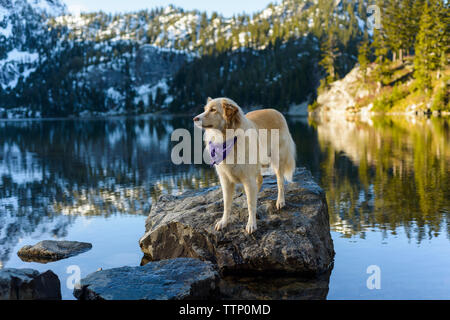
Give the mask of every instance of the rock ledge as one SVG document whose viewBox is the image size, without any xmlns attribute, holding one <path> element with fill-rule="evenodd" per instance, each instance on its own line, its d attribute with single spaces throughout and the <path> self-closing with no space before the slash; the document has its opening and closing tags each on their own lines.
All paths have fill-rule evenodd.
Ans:
<svg viewBox="0 0 450 320">
<path fill-rule="evenodd" d="M 266 178 L 258 197 L 258 229 L 252 236 L 245 233 L 245 226 L 248 218 L 246 198 L 241 189 L 237 190 L 234 198 L 230 222 L 226 229 L 221 231 L 214 231 L 215 222 L 221 218 L 223 209 L 222 193 L 220 187 L 211 188 L 196 192 L 188 192 L 179 196 L 162 195 L 153 206 L 146 222 L 146 232 L 140 240 L 140 246 L 145 255 L 143 262 L 182 257 L 189 257 L 210 261 L 218 266 L 222 273 L 273 273 L 278 274 L 282 272 L 309 275 L 317 275 L 330 269 L 333 263 L 334 251 L 330 231 L 327 203 L 324 192 L 313 180 L 309 171 L 297 168 L 293 183 L 286 185 L 286 207 L 280 211 L 276 211 L 277 188 L 275 179 Z"/>
</svg>

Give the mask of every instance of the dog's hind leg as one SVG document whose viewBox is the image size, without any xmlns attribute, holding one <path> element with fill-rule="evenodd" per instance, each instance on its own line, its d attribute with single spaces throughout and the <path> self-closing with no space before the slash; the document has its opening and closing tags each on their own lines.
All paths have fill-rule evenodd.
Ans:
<svg viewBox="0 0 450 320">
<path fill-rule="evenodd" d="M 235 183 L 231 182 L 227 178 L 220 176 L 221 185 L 223 194 L 224 204 L 224 212 L 222 218 L 217 223 L 214 229 L 218 231 L 226 227 L 228 223 L 232 205 L 233 197 L 235 190 Z"/>
<path fill-rule="evenodd" d="M 280 146 L 280 156 L 279 163 L 275 162 L 271 163 L 271 166 L 275 172 L 277 178 L 278 192 L 278 196 L 276 204 L 276 209 L 281 210 L 285 205 L 285 187 L 284 182 L 285 179 L 291 183 L 295 169 L 296 163 L 296 147 L 294 142 L 289 132 L 288 133 L 289 140 Z"/>
<path fill-rule="evenodd" d="M 284 177 L 283 170 L 280 168 L 276 169 L 275 170 L 275 171 L 277 179 L 278 191 L 278 195 L 276 204 L 276 208 L 279 210 L 281 210 L 285 205 L 285 194 L 284 181 Z"/>
<path fill-rule="evenodd" d="M 257 194 L 258 192 L 257 187 L 257 183 L 256 181 L 252 179 L 248 179 L 247 181 L 243 181 L 243 184 L 247 199 L 248 208 L 248 212 L 249 216 L 248 221 L 246 228 L 247 233 L 251 234 L 257 230 L 256 214 L 257 204 Z"/>
<path fill-rule="evenodd" d="M 259 174 L 257 178 L 257 191 L 258 193 L 261 189 L 262 183 L 263 185 L 263 178 L 261 174 Z"/>
</svg>

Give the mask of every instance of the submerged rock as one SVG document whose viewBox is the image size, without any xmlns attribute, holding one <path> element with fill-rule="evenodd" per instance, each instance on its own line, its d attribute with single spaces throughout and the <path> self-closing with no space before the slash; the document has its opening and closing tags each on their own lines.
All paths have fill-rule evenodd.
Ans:
<svg viewBox="0 0 450 320">
<path fill-rule="evenodd" d="M 30 262 L 34 262 L 45 263 L 59 260 L 74 256 L 89 250 L 92 248 L 92 244 L 88 243 L 72 241 L 64 241 L 44 240 L 32 246 L 28 245 L 25 246 L 20 249 L 17 254 L 23 261 Z"/>
<path fill-rule="evenodd" d="M 61 288 L 59 278 L 50 270 L 41 274 L 38 270 L 28 269 L 15 269 L 9 268 L 0 270 L 0 300 L 61 300 Z"/>
<path fill-rule="evenodd" d="M 183 258 L 174 259 L 148 263 L 147 265 L 136 267 L 124 267 L 98 271 L 89 275 L 80 282 L 76 287 L 74 291 L 74 295 L 77 299 L 84 300 L 174 300 L 197 299 L 204 299 L 215 296 L 219 279 L 218 273 L 210 262 L 204 262 L 197 259 Z"/>
<path fill-rule="evenodd" d="M 146 233 L 140 240 L 140 246 L 145 255 L 143 262 L 180 257 L 189 257 L 212 261 L 225 273 L 278 273 L 282 272 L 312 275 L 323 273 L 331 268 L 334 255 L 333 244 L 330 233 L 328 210 L 324 192 L 313 180 L 309 172 L 304 169 L 297 169 L 293 182 L 286 186 L 286 207 L 280 211 L 276 210 L 277 188 L 275 179 L 267 179 L 258 197 L 258 230 L 250 236 L 244 230 L 248 218 L 246 196 L 241 190 L 235 193 L 229 225 L 222 231 L 214 231 L 215 223 L 221 218 L 223 210 L 222 192 L 218 187 L 195 192 L 191 192 L 178 196 L 163 195 L 153 206 L 146 222 Z"/>
</svg>

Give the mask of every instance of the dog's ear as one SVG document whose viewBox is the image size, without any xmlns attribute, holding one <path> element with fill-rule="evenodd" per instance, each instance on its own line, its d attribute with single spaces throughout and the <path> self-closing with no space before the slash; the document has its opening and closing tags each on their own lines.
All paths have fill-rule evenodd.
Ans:
<svg viewBox="0 0 450 320">
<path fill-rule="evenodd" d="M 210 97 L 208 97 L 207 100 L 207 104 L 211 102 L 213 99 Z"/>
<path fill-rule="evenodd" d="M 240 121 L 239 116 L 239 110 L 237 106 L 224 100 L 222 101 L 223 115 L 227 123 L 227 128 L 232 128 L 236 126 L 239 122 Z"/>
</svg>

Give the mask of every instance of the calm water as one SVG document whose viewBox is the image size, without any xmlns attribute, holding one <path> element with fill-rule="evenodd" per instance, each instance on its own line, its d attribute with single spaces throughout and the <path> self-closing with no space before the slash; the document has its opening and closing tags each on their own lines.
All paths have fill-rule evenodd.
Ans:
<svg viewBox="0 0 450 320">
<path fill-rule="evenodd" d="M 82 277 L 102 267 L 139 266 L 142 256 L 137 242 L 144 231 L 144 222 L 152 202 L 162 193 L 176 194 L 184 191 L 218 184 L 214 171 L 207 166 L 174 166 L 170 160 L 170 133 L 177 128 L 192 128 L 191 118 L 179 117 L 140 117 L 93 120 L 0 121 L 0 267 L 29 267 L 44 271 L 51 269 L 60 276 L 64 299 L 74 299 L 66 283 L 69 278 L 67 268 L 72 265 L 80 266 Z M 365 122 L 340 120 L 333 121 L 290 118 L 289 124 L 298 148 L 298 165 L 307 167 L 327 193 L 336 258 L 331 275 L 320 281 L 319 289 L 307 282 L 281 279 L 263 290 L 281 293 L 274 298 L 326 297 L 330 299 L 450 299 L 450 131 L 448 119 L 413 119 L 403 118 L 373 119 Z M 63 239 L 92 242 L 94 249 L 78 256 L 45 265 L 22 262 L 15 253 L 24 245 L 35 243 L 44 239 Z M 366 271 L 373 264 L 381 269 L 381 290 L 368 290 L 366 283 L 369 276 Z"/>
</svg>

